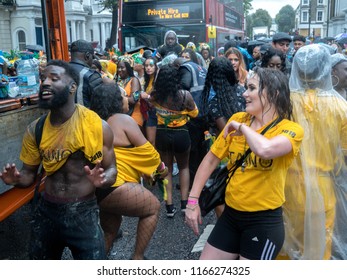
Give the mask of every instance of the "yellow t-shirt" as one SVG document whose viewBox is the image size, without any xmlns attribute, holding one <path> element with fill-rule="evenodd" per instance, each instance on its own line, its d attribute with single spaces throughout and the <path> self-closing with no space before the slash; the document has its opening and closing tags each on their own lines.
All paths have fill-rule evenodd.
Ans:
<svg viewBox="0 0 347 280">
<path fill-rule="evenodd" d="M 293 149 L 291 153 L 274 159 L 266 160 L 260 158 L 253 153 L 250 153 L 246 160 L 246 167 L 244 173 L 239 166 L 230 180 L 226 190 L 226 204 L 236 210 L 249 212 L 275 209 L 281 206 L 285 202 L 284 189 L 287 171 L 298 151 L 303 137 L 303 130 L 300 125 L 285 119 L 267 131 L 264 136 L 269 139 L 278 135 L 282 135 L 288 138 L 292 144 Z M 211 152 L 219 158 L 229 157 L 228 167 L 229 169 L 236 160 L 242 156 L 249 147 L 244 136 L 238 136 L 223 138 L 224 129 L 211 147 Z M 228 123 L 232 120 L 240 122 L 245 122 L 247 113 L 242 112 L 234 114 L 229 120 Z M 269 124 L 267 124 L 256 131 L 259 133 Z M 249 126 L 249 118 L 247 124 Z"/>
<path fill-rule="evenodd" d="M 112 185 L 116 187 L 122 185 L 126 182 L 133 182 L 138 183 L 142 174 L 150 175 L 156 170 L 159 165 L 161 161 L 159 154 L 151 144 L 147 141 L 144 145 L 136 147 L 115 147 L 114 150 L 116 155 L 117 163 L 117 168 L 118 172 L 116 181 L 114 185 Z"/>
<path fill-rule="evenodd" d="M 35 127 L 38 119 L 31 123 L 28 127 L 24 135 L 20 158 L 25 164 L 32 165 L 39 165 L 42 160 L 46 175 L 50 175 L 57 171 L 66 162 L 70 155 L 79 150 L 83 152 L 86 159 L 93 163 L 103 158 L 103 139 L 102 120 L 97 114 L 81 105 L 76 104 L 76 109 L 70 119 L 60 126 L 52 126 L 50 120 L 51 113 L 49 112 L 44 124 L 41 143 L 38 149 L 35 138 Z"/>
</svg>

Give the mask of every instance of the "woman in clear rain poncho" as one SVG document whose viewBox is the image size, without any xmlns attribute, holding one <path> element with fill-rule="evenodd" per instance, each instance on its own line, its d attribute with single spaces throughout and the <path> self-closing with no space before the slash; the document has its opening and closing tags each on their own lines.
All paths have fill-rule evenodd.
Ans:
<svg viewBox="0 0 347 280">
<path fill-rule="evenodd" d="M 347 103 L 333 88 L 331 78 L 331 59 L 329 51 L 322 45 L 314 44 L 300 48 L 294 58 L 290 80 L 291 98 L 293 105 L 293 120 L 301 125 L 305 132 L 301 147 L 301 152 L 294 161 L 288 172 L 286 183 L 286 202 L 284 206 L 286 237 L 282 253 L 291 259 L 347 259 L 347 198 L 347 171 L 346 167 L 347 145 Z"/>
</svg>

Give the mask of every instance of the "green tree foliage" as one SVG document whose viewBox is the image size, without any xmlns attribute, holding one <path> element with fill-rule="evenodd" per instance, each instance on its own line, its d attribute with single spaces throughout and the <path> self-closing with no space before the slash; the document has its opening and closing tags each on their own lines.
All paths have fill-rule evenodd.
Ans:
<svg viewBox="0 0 347 280">
<path fill-rule="evenodd" d="M 103 8 L 100 12 L 106 9 L 110 10 L 112 13 L 112 24 L 110 37 L 108 41 L 106 43 L 106 48 L 111 49 L 114 44 L 116 43 L 117 37 L 117 32 L 118 14 L 118 10 L 119 0 L 97 0 Z"/>
<path fill-rule="evenodd" d="M 267 11 L 262 9 L 258 9 L 252 16 L 253 27 L 266 26 L 269 28 L 271 27 L 272 23 L 272 19 L 268 12 Z"/>
<path fill-rule="evenodd" d="M 246 28 L 245 33 L 246 31 L 246 36 L 250 38 L 253 38 L 253 32 L 252 27 L 253 29 L 252 15 L 246 15 Z"/>
<path fill-rule="evenodd" d="M 244 14 L 247 17 L 248 16 L 250 11 L 252 8 L 252 1 L 254 0 L 243 0 Z"/>
<path fill-rule="evenodd" d="M 294 29 L 295 25 L 295 12 L 292 6 L 291 5 L 287 5 L 283 7 L 282 7 L 278 14 L 276 15 L 275 20 L 278 26 L 278 30 L 282 32 L 290 32 Z"/>
</svg>

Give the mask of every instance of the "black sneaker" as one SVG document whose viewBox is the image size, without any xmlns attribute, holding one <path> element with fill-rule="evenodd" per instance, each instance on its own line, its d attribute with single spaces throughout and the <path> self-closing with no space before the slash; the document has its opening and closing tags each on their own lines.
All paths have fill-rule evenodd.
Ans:
<svg viewBox="0 0 347 280">
<path fill-rule="evenodd" d="M 167 213 L 166 214 L 168 218 L 173 218 L 175 215 L 177 211 L 176 207 L 172 204 L 170 205 L 166 205 L 166 209 Z"/>
</svg>

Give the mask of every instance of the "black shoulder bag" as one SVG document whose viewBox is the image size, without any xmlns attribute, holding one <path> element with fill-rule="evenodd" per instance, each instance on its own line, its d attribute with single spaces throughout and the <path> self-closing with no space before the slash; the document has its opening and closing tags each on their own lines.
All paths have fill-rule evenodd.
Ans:
<svg viewBox="0 0 347 280">
<path fill-rule="evenodd" d="M 217 206 L 225 203 L 225 193 L 226 187 L 237 169 L 240 167 L 251 152 L 249 147 L 242 157 L 238 159 L 230 169 L 227 168 L 227 164 L 221 167 L 218 167 L 211 175 L 209 179 L 202 190 L 199 199 L 199 206 L 201 211 L 201 215 L 204 217 L 212 210 Z M 279 118 L 270 123 L 261 133 L 263 135 L 271 128 L 277 124 L 283 119 Z"/>
<path fill-rule="evenodd" d="M 35 138 L 37 147 L 39 148 L 41 142 L 43 131 L 43 129 L 44 123 L 47 117 L 47 114 L 43 115 L 43 117 L 42 115 L 36 124 L 35 129 Z M 41 162 L 39 167 L 36 182 L 34 194 L 33 203 L 33 207 L 35 208 L 37 204 L 39 197 L 39 189 L 43 175 L 44 171 L 44 169 Z"/>
</svg>

